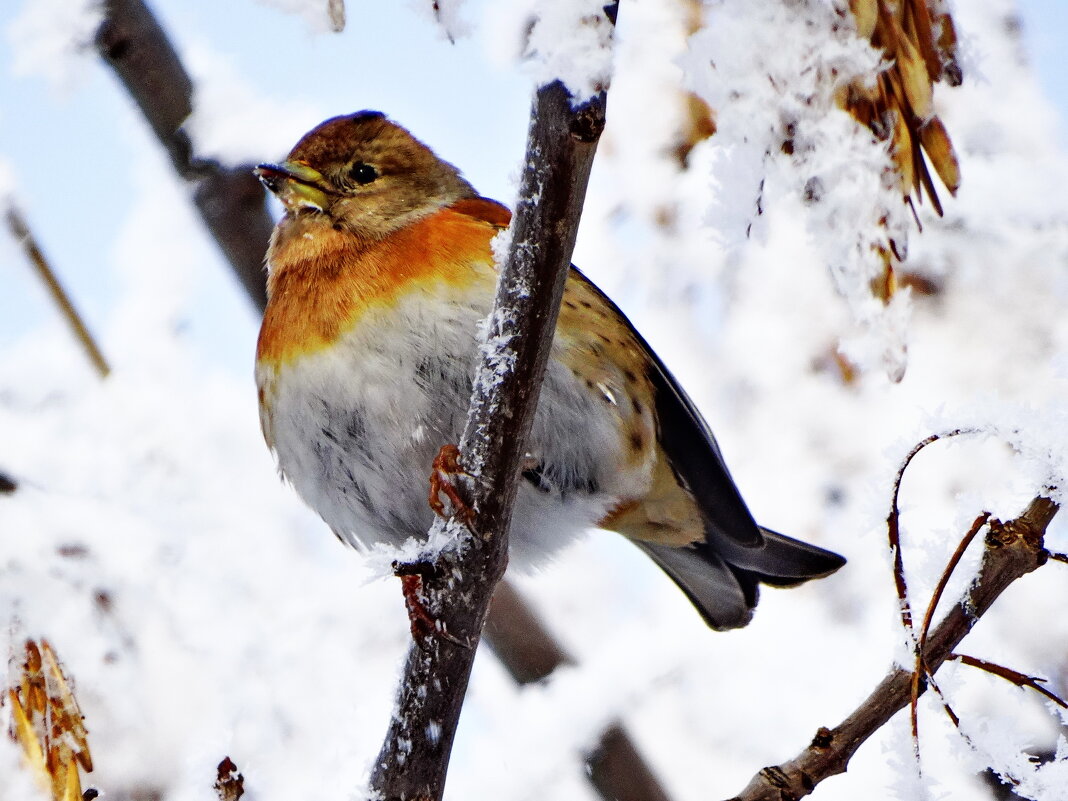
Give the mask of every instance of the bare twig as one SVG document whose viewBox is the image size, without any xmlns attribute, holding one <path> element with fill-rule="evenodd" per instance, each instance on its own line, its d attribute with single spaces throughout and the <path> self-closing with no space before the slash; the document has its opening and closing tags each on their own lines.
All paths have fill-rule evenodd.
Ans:
<svg viewBox="0 0 1068 801">
<path fill-rule="evenodd" d="M 22 215 L 14 205 L 8 205 L 5 216 L 7 225 L 13 237 L 20 245 L 41 279 L 45 284 L 62 315 L 100 377 L 105 378 L 110 372 L 110 367 L 96 342 L 73 303 L 52 269 Z"/>
<path fill-rule="evenodd" d="M 535 98 L 526 159 L 507 262 L 503 267 L 489 327 L 492 340 L 508 342 L 509 354 L 503 369 L 489 358 L 481 368 L 460 449 L 463 468 L 478 478 L 459 485 L 467 507 L 475 512 L 478 536 L 453 521 L 453 530 L 462 529 L 456 552 L 443 553 L 435 571 L 420 582 L 419 598 L 424 608 L 456 638 L 472 644 L 467 648 L 432 633 L 410 646 L 394 716 L 371 774 L 371 789 L 382 799 L 438 799 L 442 795 L 452 743 L 477 644 L 493 590 L 505 569 L 511 506 L 518 484 L 520 459 L 532 420 L 574 243 L 590 168 L 604 122 L 605 94 L 573 108 L 570 95 L 560 82 L 540 87 Z"/>
<path fill-rule="evenodd" d="M 217 162 L 195 158 L 188 134 L 181 128 L 192 112 L 192 82 L 164 31 L 142 0 L 103 0 L 104 19 L 96 33 L 96 46 L 103 59 L 112 67 L 139 107 L 170 158 L 177 174 L 194 185 L 194 202 L 205 224 L 235 271 L 255 305 L 262 310 L 266 303 L 263 260 L 273 223 L 267 211 L 264 191 L 249 164 L 227 169 Z"/>
<path fill-rule="evenodd" d="M 935 612 L 944 592 L 949 580 L 970 544 L 990 518 L 990 513 L 985 511 L 978 515 L 952 555 L 932 595 L 922 623 L 919 639 L 920 652 L 925 647 Z"/>
<path fill-rule="evenodd" d="M 1051 499 L 1040 496 L 1034 499 L 1019 517 L 1006 523 L 991 522 L 977 580 L 931 632 L 923 652 L 924 660 L 932 674 L 948 659 L 956 647 L 1005 589 L 1016 580 L 1047 562 L 1048 554 L 1042 546 L 1044 532 L 1060 507 Z M 761 770 L 733 801 L 795 801 L 809 794 L 823 779 L 845 772 L 852 755 L 869 737 L 909 703 L 913 671 L 892 670 L 851 715 L 833 729 L 821 728 L 809 746 L 791 761 Z"/>
<path fill-rule="evenodd" d="M 940 698 L 947 713 L 955 725 L 959 725 L 959 718 L 948 703 L 923 659 L 923 655 L 931 624 L 938 605 L 952 575 L 970 544 L 990 518 L 990 512 L 982 512 L 975 520 L 956 548 L 943 572 L 930 600 L 922 623 L 915 654 L 915 662 L 910 703 L 911 728 L 913 740 L 914 752 L 918 755 L 919 749 L 918 700 L 921 689 L 921 682 L 928 681 Z"/>
<path fill-rule="evenodd" d="M 891 507 L 887 520 L 888 538 L 894 561 L 893 567 L 895 586 L 900 604 L 902 624 L 911 638 L 914 648 L 916 643 L 911 607 L 908 597 L 907 583 L 905 578 L 902 553 L 901 553 L 899 500 L 901 484 L 905 473 L 914 458 L 927 446 L 938 441 L 966 434 L 978 433 L 972 429 L 956 429 L 951 431 L 933 434 L 920 441 L 909 451 L 899 468 L 893 483 Z"/>
<path fill-rule="evenodd" d="M 953 653 L 948 658 L 952 660 L 958 660 L 969 666 L 978 668 L 1008 681 L 1019 687 L 1028 687 L 1044 696 L 1062 708 L 1068 708 L 1068 703 L 1057 695 L 1042 685 L 1046 680 L 1040 677 L 1031 676 L 1016 670 L 972 656 Z"/>
</svg>

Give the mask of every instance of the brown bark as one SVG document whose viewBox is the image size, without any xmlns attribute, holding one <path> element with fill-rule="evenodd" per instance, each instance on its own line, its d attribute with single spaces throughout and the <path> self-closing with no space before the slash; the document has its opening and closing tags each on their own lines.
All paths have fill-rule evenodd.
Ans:
<svg viewBox="0 0 1068 801">
<path fill-rule="evenodd" d="M 507 262 L 503 266 L 488 333 L 492 341 L 506 340 L 509 355 L 503 367 L 489 357 L 480 369 L 460 449 L 462 466 L 474 479 L 456 482 L 466 505 L 474 513 L 470 530 L 454 518 L 447 524 L 455 534 L 456 547 L 443 552 L 418 585 L 418 599 L 440 629 L 415 638 L 409 650 L 395 711 L 371 776 L 371 790 L 382 799 L 438 799 L 442 796 L 451 748 L 477 646 L 493 592 L 506 567 L 508 531 L 524 445 L 531 424 L 550 347 L 594 153 L 604 123 L 605 101 L 604 93 L 574 109 L 566 87 L 556 82 L 540 88 L 536 94 L 518 207 L 514 218 Z"/>
<path fill-rule="evenodd" d="M 992 521 L 977 579 L 965 596 L 945 616 L 928 637 L 923 651 L 925 663 L 932 674 L 946 661 L 960 642 L 1010 584 L 1044 564 L 1050 554 L 1041 546 L 1045 530 L 1059 508 L 1052 500 L 1041 496 L 1035 498 L 1018 518 L 1006 523 Z M 810 793 L 823 779 L 845 772 L 852 756 L 865 741 L 910 702 L 913 673 L 896 668 L 886 676 L 864 702 L 840 724 L 832 729 L 821 727 L 808 747 L 792 760 L 760 771 L 733 801 L 794 801 Z M 920 682 L 920 693 L 926 689 L 926 683 Z"/>
<path fill-rule="evenodd" d="M 255 306 L 262 311 L 266 303 L 263 259 L 273 223 L 267 210 L 265 193 L 252 172 L 252 164 L 228 168 L 215 161 L 196 158 L 188 134 L 181 128 L 192 112 L 192 82 L 164 31 L 142 0 L 105 0 L 103 7 L 105 16 L 96 34 L 96 46 L 101 56 L 113 69 L 137 105 L 170 158 L 177 173 L 194 186 L 194 202 L 201 217 L 235 271 Z"/>
</svg>

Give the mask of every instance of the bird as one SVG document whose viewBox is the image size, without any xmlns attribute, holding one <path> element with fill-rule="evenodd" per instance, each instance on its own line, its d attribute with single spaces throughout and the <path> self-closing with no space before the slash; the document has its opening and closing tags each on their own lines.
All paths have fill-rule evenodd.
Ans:
<svg viewBox="0 0 1068 801">
<path fill-rule="evenodd" d="M 328 119 L 303 136 L 281 163 L 259 165 L 255 173 L 284 208 L 267 247 L 268 299 L 257 343 L 255 372 L 262 432 L 283 477 L 344 543 L 359 548 L 425 538 L 434 514 L 427 499 L 428 476 L 443 445 L 460 441 L 479 358 L 479 326 L 491 309 L 497 276 L 491 241 L 511 222 L 508 207 L 480 195 L 455 167 L 379 111 L 363 111 Z M 595 526 L 622 534 L 652 559 L 681 589 L 711 629 L 730 630 L 750 623 L 762 584 L 788 587 L 835 572 L 846 561 L 838 554 L 758 526 L 743 500 L 707 423 L 679 383 L 619 308 L 574 266 L 569 271 L 543 385 L 525 451 L 509 535 L 510 564 L 537 565 Z"/>
</svg>

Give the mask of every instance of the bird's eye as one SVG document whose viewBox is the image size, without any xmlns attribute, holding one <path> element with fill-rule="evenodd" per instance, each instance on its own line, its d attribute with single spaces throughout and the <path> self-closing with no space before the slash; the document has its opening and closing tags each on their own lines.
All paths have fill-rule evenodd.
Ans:
<svg viewBox="0 0 1068 801">
<path fill-rule="evenodd" d="M 358 184 L 365 185 L 374 181 L 378 176 L 377 170 L 371 165 L 361 162 L 357 162 L 350 168 L 349 173 L 350 177 Z"/>
</svg>

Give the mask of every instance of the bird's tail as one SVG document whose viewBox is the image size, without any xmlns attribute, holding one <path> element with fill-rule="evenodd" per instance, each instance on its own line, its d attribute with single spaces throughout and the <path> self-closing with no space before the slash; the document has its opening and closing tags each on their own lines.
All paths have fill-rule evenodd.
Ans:
<svg viewBox="0 0 1068 801">
<path fill-rule="evenodd" d="M 792 586 L 833 573 L 845 563 L 845 559 L 837 554 L 763 528 L 764 546 L 759 548 L 733 548 L 729 554 L 721 554 L 704 542 L 680 548 L 632 540 L 665 571 L 687 596 L 711 628 L 722 630 L 743 627 L 749 623 L 759 596 L 759 583 L 782 587 Z"/>
</svg>

